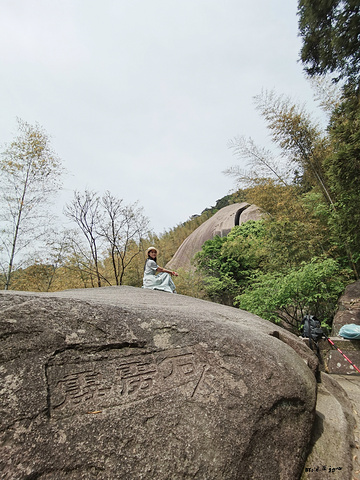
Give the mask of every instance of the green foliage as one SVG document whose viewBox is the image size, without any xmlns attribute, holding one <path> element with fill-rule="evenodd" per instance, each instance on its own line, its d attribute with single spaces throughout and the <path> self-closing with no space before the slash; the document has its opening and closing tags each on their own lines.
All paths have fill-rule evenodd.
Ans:
<svg viewBox="0 0 360 480">
<path fill-rule="evenodd" d="M 248 278 L 252 271 L 257 269 L 262 260 L 261 239 L 263 231 L 263 222 L 248 221 L 242 225 L 234 227 L 227 237 L 222 237 L 216 236 L 204 244 L 201 251 L 195 257 L 195 261 L 198 271 L 202 273 L 204 277 L 204 289 L 211 300 L 232 305 L 234 297 L 241 291 L 242 286 L 247 284 Z"/>
<path fill-rule="evenodd" d="M 298 6 L 299 22 L 299 29 L 303 42 L 301 53 L 301 59 L 305 66 L 305 70 L 311 75 L 322 75 L 326 73 L 334 73 L 337 79 L 344 79 L 358 87 L 360 78 L 359 74 L 360 70 L 360 8 L 358 0 L 299 0 Z"/>
<path fill-rule="evenodd" d="M 350 272 L 343 269 L 334 259 L 314 258 L 311 262 L 303 264 L 299 267 L 289 269 L 287 274 L 276 272 L 261 274 L 256 277 L 253 282 L 244 293 L 236 298 L 237 305 L 241 308 L 256 314 L 275 323 L 284 323 L 296 333 L 304 316 L 308 314 L 315 315 L 324 322 L 331 323 L 333 313 L 339 296 L 343 291 L 350 278 Z"/>
<path fill-rule="evenodd" d="M 226 170 L 225 174 L 235 177 L 238 184 L 253 188 L 271 185 L 281 186 L 289 190 L 291 186 L 294 193 L 308 191 L 313 188 L 318 189 L 329 203 L 333 203 L 326 181 L 326 177 L 323 167 L 323 160 L 328 154 L 330 146 L 327 136 L 312 119 L 303 107 L 292 102 L 292 100 L 281 95 L 277 95 L 272 91 L 265 91 L 255 97 L 255 104 L 264 119 L 271 134 L 272 141 L 280 148 L 281 156 L 277 155 L 270 151 L 259 147 L 252 140 L 239 136 L 230 142 L 230 147 L 233 151 L 234 155 L 241 159 L 246 160 L 251 167 L 250 171 L 243 172 L 236 166 Z"/>
<path fill-rule="evenodd" d="M 199 273 L 192 270 L 188 271 L 182 268 L 177 269 L 179 276 L 174 279 L 176 286 L 176 290 L 178 294 L 180 294 L 202 299 L 206 298 L 206 294 L 204 290 L 203 282 L 203 278 Z"/>
<path fill-rule="evenodd" d="M 205 277 L 204 282 L 204 289 L 208 298 L 217 303 L 219 303 L 232 306 L 235 297 L 238 293 L 239 289 L 238 285 L 236 281 L 231 275 L 232 274 L 221 274 L 221 278 L 218 278 L 210 276 Z"/>
<path fill-rule="evenodd" d="M 253 141 L 239 137 L 232 142 L 231 146 L 238 157 L 248 160 L 253 170 L 244 173 L 235 167 L 225 173 L 235 176 L 240 183 L 246 187 L 247 201 L 255 204 L 268 214 L 263 219 L 264 230 L 263 235 L 253 243 L 257 253 L 257 269 L 254 265 L 240 284 L 238 280 L 241 275 L 233 276 L 238 282 L 242 308 L 246 308 L 270 320 L 287 322 L 295 330 L 304 310 L 313 309 L 310 313 L 320 315 L 330 324 L 335 311 L 336 301 L 347 281 L 359 278 L 358 272 L 360 264 L 360 235 L 358 227 L 360 222 L 359 185 L 360 132 L 359 97 L 355 94 L 351 96 L 348 89 L 346 98 L 326 99 L 327 107 L 332 114 L 330 128 L 324 133 L 304 110 L 284 97 L 264 92 L 256 98 L 256 104 L 271 133 L 271 138 L 280 150 L 281 157 L 254 145 Z M 227 241 L 221 249 L 221 260 L 229 264 L 229 257 L 224 254 L 232 249 L 232 260 L 236 250 L 241 251 L 242 245 Z M 239 269 L 247 265 L 238 262 Z M 348 266 L 352 268 L 352 279 Z M 221 278 L 217 272 L 216 278 Z"/>
<path fill-rule="evenodd" d="M 302 220 L 276 219 L 270 218 L 266 224 L 266 236 L 263 242 L 263 246 L 267 253 L 266 269 L 271 271 L 275 270 L 286 271 L 288 267 L 295 267 L 304 261 L 308 261 L 314 256 L 322 253 L 322 248 L 320 235 L 314 235 L 314 228 L 310 221 L 306 222 Z"/>
<path fill-rule="evenodd" d="M 350 264 L 359 279 L 360 257 L 360 199 L 359 195 L 360 175 L 360 97 L 353 96 L 346 99 L 332 116 L 329 132 L 334 145 L 333 154 L 326 159 L 325 163 L 330 184 L 336 201 L 335 206 L 330 213 L 329 222 L 334 243 L 338 249 L 339 255 L 346 256 L 350 259 Z"/>
</svg>

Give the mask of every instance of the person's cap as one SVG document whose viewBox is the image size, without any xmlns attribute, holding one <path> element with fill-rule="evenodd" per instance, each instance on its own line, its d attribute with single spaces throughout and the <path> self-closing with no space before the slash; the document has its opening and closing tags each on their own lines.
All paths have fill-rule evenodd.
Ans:
<svg viewBox="0 0 360 480">
<path fill-rule="evenodd" d="M 158 250 L 154 247 L 152 246 L 147 249 L 147 254 L 148 256 L 149 252 L 153 250 L 156 251 L 157 256 L 158 254 Z"/>
</svg>

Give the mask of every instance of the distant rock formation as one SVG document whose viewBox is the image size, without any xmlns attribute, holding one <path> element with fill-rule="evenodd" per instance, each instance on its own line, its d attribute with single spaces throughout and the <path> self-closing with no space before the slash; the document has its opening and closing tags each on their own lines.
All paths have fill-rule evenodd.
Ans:
<svg viewBox="0 0 360 480">
<path fill-rule="evenodd" d="M 227 235 L 235 225 L 240 225 L 250 220 L 259 220 L 262 215 L 259 207 L 244 202 L 227 206 L 221 209 L 215 214 L 201 225 L 185 239 L 176 252 L 172 259 L 168 262 L 167 267 L 175 270 L 181 267 L 187 269 L 191 269 L 191 260 L 196 253 L 200 251 L 203 244 L 217 235 L 222 237 Z"/>
<path fill-rule="evenodd" d="M 255 479 L 278 480 L 299 479 L 304 466 L 315 414 L 316 384 L 314 372 L 317 362 L 315 355 L 299 338 L 272 324 L 244 311 L 188 297 L 130 287 L 109 287 L 42 294 L 9 291 L 0 293 L 1 386 L 0 391 L 0 470 L 4 479 L 76 480 L 80 479 L 177 480 L 196 478 L 200 480 L 242 480 Z"/>
</svg>

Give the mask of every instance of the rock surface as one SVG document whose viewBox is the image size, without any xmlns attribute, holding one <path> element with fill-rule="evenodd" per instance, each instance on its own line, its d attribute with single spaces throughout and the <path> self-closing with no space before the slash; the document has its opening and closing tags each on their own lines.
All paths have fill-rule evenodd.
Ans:
<svg viewBox="0 0 360 480">
<path fill-rule="evenodd" d="M 340 349 L 346 357 L 350 359 L 353 364 L 360 369 L 360 340 L 349 340 L 338 336 L 341 327 L 346 324 L 356 324 L 360 325 L 360 280 L 347 286 L 343 295 L 339 298 L 337 311 L 334 318 L 332 327 L 331 338 L 336 347 L 331 347 L 327 340 L 324 339 L 319 342 L 319 345 L 324 362 L 324 367 L 325 371 L 332 374 L 359 375 L 357 371 L 336 348 Z"/>
<path fill-rule="evenodd" d="M 349 425 L 354 425 L 352 439 L 352 449 L 350 450 L 352 458 L 353 470 L 350 478 L 353 480 L 360 480 L 360 424 L 359 420 L 360 408 L 360 376 L 356 375 L 348 376 L 350 375 L 332 375 L 332 377 L 343 389 L 346 393 L 351 405 L 352 414 L 353 418 L 349 420 Z M 344 438 L 342 438 L 343 442 Z"/>
<path fill-rule="evenodd" d="M 299 338 L 255 316 L 237 309 L 178 295 L 127 287 L 110 287 L 43 294 L 4 292 L 0 294 L 1 356 L 0 374 L 1 436 L 0 468 L 3 479 L 57 479 L 127 479 L 196 479 L 213 480 L 271 479 L 294 480 L 299 478 L 304 466 L 315 412 L 316 386 L 314 373 L 316 358 Z"/>
<path fill-rule="evenodd" d="M 262 216 L 260 209 L 255 205 L 251 205 L 245 202 L 229 205 L 221 209 L 215 214 L 201 225 L 185 239 L 176 252 L 170 262 L 168 262 L 167 267 L 175 270 L 179 268 L 191 269 L 191 261 L 195 254 L 200 251 L 203 244 L 217 235 L 222 237 L 227 235 L 234 226 L 239 225 L 250 220 L 259 220 Z"/>
<path fill-rule="evenodd" d="M 338 375 L 329 375 L 322 373 L 318 389 L 316 411 L 316 416 L 313 429 L 310 452 L 308 456 L 303 474 L 302 480 L 359 480 L 355 473 L 359 468 L 357 458 L 353 461 L 354 453 L 357 449 L 358 441 L 353 437 L 356 425 L 357 407 L 349 398 L 349 386 L 343 383 L 347 381 L 346 377 Z M 359 396 L 360 390 L 360 379 L 353 378 L 351 385 Z M 346 386 L 346 392 L 342 386 Z"/>
<path fill-rule="evenodd" d="M 338 309 L 336 313 L 333 321 L 332 330 L 332 335 L 337 336 L 342 326 L 346 324 L 355 324 L 360 325 L 360 281 L 358 281 L 348 285 L 345 290 L 344 294 L 340 298 L 338 304 Z"/>
<path fill-rule="evenodd" d="M 322 365 L 327 373 L 350 376 L 355 375 L 360 375 L 354 366 L 355 365 L 358 369 L 360 366 L 360 340 L 347 340 L 340 337 L 331 337 L 332 342 L 335 344 L 336 348 L 331 346 L 326 340 L 322 340 L 320 344 L 323 363 Z M 346 360 L 347 357 L 352 363 Z M 341 354 L 337 349 L 341 350 L 342 354 Z"/>
</svg>

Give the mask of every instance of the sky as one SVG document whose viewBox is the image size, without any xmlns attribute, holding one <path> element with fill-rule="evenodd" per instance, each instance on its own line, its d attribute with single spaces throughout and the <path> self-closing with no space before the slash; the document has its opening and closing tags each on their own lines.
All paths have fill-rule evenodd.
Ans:
<svg viewBox="0 0 360 480">
<path fill-rule="evenodd" d="M 261 146 L 269 145 L 269 136 L 264 123 L 255 108 L 253 97 L 263 90 L 273 90 L 313 107 L 313 92 L 299 61 L 301 41 L 298 35 L 297 0 L 137 0 L 0 0 L 0 145 L 8 143 L 16 136 L 18 117 L 29 123 L 39 123 L 51 137 L 52 146 L 61 159 L 67 172 L 63 180 L 63 191 L 57 199 L 56 208 L 61 218 L 63 207 L 72 200 L 74 191 L 94 190 L 102 194 L 107 190 L 128 204 L 139 202 L 154 232 L 160 234 L 187 220 L 235 189 L 234 179 L 222 174 L 226 168 L 239 163 L 229 148 L 229 141 L 239 135 L 251 137 Z"/>
</svg>

